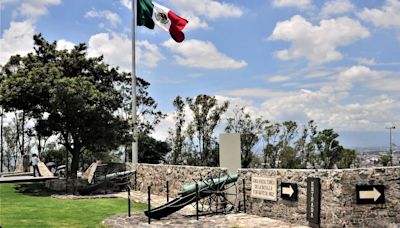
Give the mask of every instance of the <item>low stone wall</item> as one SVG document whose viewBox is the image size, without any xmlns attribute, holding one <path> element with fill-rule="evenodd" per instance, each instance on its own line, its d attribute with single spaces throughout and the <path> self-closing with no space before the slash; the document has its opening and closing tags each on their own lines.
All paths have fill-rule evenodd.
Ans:
<svg viewBox="0 0 400 228">
<path fill-rule="evenodd" d="M 307 225 L 306 213 L 307 187 L 307 177 L 319 177 L 321 185 L 321 227 L 400 227 L 400 167 L 391 167 L 389 168 L 349 169 L 341 170 L 298 170 L 276 169 L 240 169 L 238 184 L 240 196 L 242 196 L 242 182 L 244 177 L 246 185 L 246 208 L 248 213 L 291 222 L 294 223 Z M 252 175 L 277 178 L 277 201 L 271 201 L 250 197 L 251 189 L 251 179 Z M 364 185 L 362 184 L 375 185 L 385 185 L 385 204 L 374 205 L 370 204 L 360 205 L 356 204 L 356 185 Z M 298 189 L 298 201 L 289 201 L 281 198 L 280 189 L 281 182 L 286 182 L 297 183 Z"/>
<path fill-rule="evenodd" d="M 169 187 L 170 197 L 176 197 L 179 192 L 182 185 L 190 183 L 194 183 L 194 181 L 199 181 L 201 177 L 205 178 L 210 177 L 218 177 L 218 175 L 224 176 L 227 172 L 227 170 L 223 168 L 215 167 L 182 166 L 172 165 L 148 164 L 139 163 L 135 166 L 136 172 L 136 180 L 138 184 L 137 190 L 147 192 L 147 187 L 151 185 L 151 193 L 159 195 L 166 195 L 166 182 L 169 181 Z"/>
</svg>

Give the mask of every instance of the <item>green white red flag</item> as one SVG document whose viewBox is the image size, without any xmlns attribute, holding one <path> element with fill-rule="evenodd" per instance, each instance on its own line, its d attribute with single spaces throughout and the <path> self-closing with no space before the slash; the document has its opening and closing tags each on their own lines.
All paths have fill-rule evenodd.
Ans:
<svg viewBox="0 0 400 228">
<path fill-rule="evenodd" d="M 170 33 L 171 37 L 177 42 L 181 42 L 185 39 L 185 35 L 182 31 L 188 22 L 187 20 L 177 15 L 169 9 L 157 3 L 150 0 L 137 0 L 137 26 L 144 26 L 150 29 L 154 29 L 155 25 L 159 26 L 162 29 Z"/>
</svg>

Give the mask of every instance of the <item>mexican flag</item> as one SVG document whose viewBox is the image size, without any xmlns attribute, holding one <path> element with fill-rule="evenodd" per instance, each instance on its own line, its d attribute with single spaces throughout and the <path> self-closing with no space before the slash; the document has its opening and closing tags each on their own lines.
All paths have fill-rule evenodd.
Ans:
<svg viewBox="0 0 400 228">
<path fill-rule="evenodd" d="M 161 28 L 166 31 L 170 32 L 172 38 L 177 42 L 182 42 L 185 37 L 182 31 L 188 22 L 187 20 L 177 15 L 169 9 L 150 0 L 137 0 L 137 26 L 144 26 L 150 29 L 154 29 L 155 25 L 159 26 Z"/>
</svg>

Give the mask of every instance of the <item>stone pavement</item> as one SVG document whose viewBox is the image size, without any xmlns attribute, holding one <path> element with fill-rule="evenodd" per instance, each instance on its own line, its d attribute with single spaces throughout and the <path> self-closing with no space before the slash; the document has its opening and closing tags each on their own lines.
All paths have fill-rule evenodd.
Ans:
<svg viewBox="0 0 400 228">
<path fill-rule="evenodd" d="M 103 221 L 103 224 L 111 228 L 140 227 L 155 227 L 178 228 L 185 228 L 189 227 L 198 228 L 206 228 L 210 227 L 223 228 L 227 227 L 232 228 L 256 228 L 260 227 L 277 228 L 308 228 L 305 226 L 291 224 L 281 221 L 249 214 L 239 213 L 222 214 L 206 216 L 200 216 L 198 221 L 196 220 L 194 207 L 192 205 L 188 205 L 180 211 L 160 220 L 152 220 L 150 225 L 148 223 L 148 219 L 142 211 L 137 212 L 133 212 L 131 217 L 128 217 L 127 214 L 113 216 Z M 108 198 L 128 198 L 127 192 L 116 193 L 103 195 L 78 196 L 70 195 L 52 195 L 52 197 L 62 199 L 85 199 Z M 131 200 L 135 202 L 147 203 L 147 193 L 136 191 L 131 191 Z M 166 203 L 166 197 L 156 195 L 152 194 L 151 197 L 152 208 L 157 207 Z"/>
<path fill-rule="evenodd" d="M 195 216 L 186 216 L 180 213 L 176 213 L 160 220 L 152 220 L 150 225 L 147 219 L 143 212 L 134 212 L 130 218 L 125 215 L 114 216 L 103 221 L 103 224 L 111 228 L 138 227 L 150 227 L 183 228 L 189 227 L 198 228 L 204 228 L 208 227 L 212 228 L 216 227 L 217 228 L 256 228 L 260 227 L 279 228 L 306 228 L 306 226 L 295 225 L 286 223 L 282 221 L 275 220 L 263 217 L 241 213 L 229 214 L 226 215 L 222 214 L 210 216 L 201 216 L 198 221 L 197 221 Z"/>
<path fill-rule="evenodd" d="M 199 220 L 197 221 L 195 216 L 188 216 L 196 214 L 193 206 L 189 205 L 180 211 L 160 220 L 152 220 L 151 224 L 148 224 L 148 219 L 143 212 L 134 212 L 130 218 L 126 214 L 122 215 L 117 215 L 107 219 L 102 223 L 111 228 L 134 227 L 168 227 L 173 228 L 178 227 L 191 227 L 198 228 L 215 227 L 219 228 L 226 227 L 237 227 L 250 228 L 263 227 L 286 228 L 306 228 L 306 226 L 295 225 L 280 221 L 258 216 L 241 213 L 234 213 L 226 215 L 222 214 L 210 216 L 200 216 Z M 131 191 L 131 199 L 136 202 L 147 203 L 147 193 L 136 191 Z M 166 198 L 162 196 L 151 195 L 152 201 L 152 207 L 156 207 L 166 203 Z M 127 198 L 127 192 L 122 192 L 120 193 L 112 194 L 112 196 Z"/>
</svg>

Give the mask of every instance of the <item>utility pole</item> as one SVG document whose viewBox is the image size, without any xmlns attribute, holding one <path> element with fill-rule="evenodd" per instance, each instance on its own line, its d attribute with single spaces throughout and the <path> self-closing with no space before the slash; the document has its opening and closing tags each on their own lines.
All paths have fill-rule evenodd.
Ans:
<svg viewBox="0 0 400 228">
<path fill-rule="evenodd" d="M 390 137 L 389 141 L 390 145 L 389 143 L 389 147 L 390 159 L 391 157 L 390 161 L 390 164 L 392 167 L 393 163 L 393 158 L 392 143 L 392 129 L 394 129 L 397 127 L 393 126 L 389 126 L 391 127 L 386 127 L 386 129 L 389 129 L 390 136 L 389 139 Z"/>
<path fill-rule="evenodd" d="M 0 116 L 1 114 L 0 126 L 1 124 L 0 131 L 1 129 L 0 138 L 1 138 L 0 141 L 0 154 L 1 152 L 0 158 L 1 156 L 0 165 L 0 172 L 3 172 L 3 121 L 4 111 L 2 107 L 1 111 Z"/>
<path fill-rule="evenodd" d="M 132 104 L 132 138 L 133 136 L 132 143 L 132 164 L 134 164 L 138 163 L 138 146 L 137 127 L 137 123 L 136 125 L 137 120 L 136 105 L 137 107 L 136 86 L 136 70 L 135 66 L 136 66 L 135 44 L 135 25 L 136 21 L 135 14 L 135 1 L 132 0 L 132 53 Z"/>
</svg>

